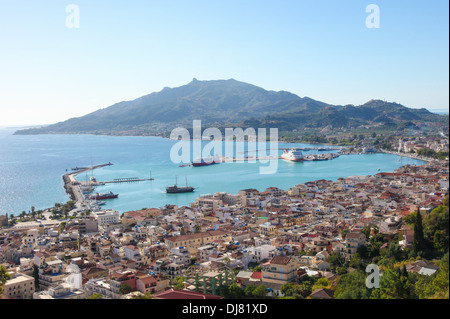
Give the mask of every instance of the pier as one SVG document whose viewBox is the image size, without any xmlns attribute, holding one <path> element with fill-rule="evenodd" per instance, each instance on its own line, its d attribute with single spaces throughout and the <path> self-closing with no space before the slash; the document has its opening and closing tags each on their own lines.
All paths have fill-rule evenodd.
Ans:
<svg viewBox="0 0 450 319">
<path fill-rule="evenodd" d="M 64 187 L 72 200 L 75 202 L 75 210 L 87 207 L 86 201 L 83 195 L 81 188 L 78 186 L 82 185 L 76 180 L 75 176 L 92 170 L 104 167 L 113 165 L 110 161 L 109 163 L 103 164 L 87 167 L 75 167 L 74 172 L 68 173 L 63 176 L 64 183 Z"/>
<path fill-rule="evenodd" d="M 270 156 L 260 157 L 250 156 L 247 156 L 243 157 L 233 158 L 225 157 L 221 157 L 221 161 L 217 164 L 231 162 L 243 162 L 241 161 L 255 162 L 259 160 L 261 160 L 282 159 L 282 157 L 280 156 Z M 304 161 L 323 161 L 335 159 L 341 155 L 340 153 L 323 153 L 321 154 L 314 154 L 304 155 L 303 160 Z M 180 167 L 187 167 L 192 166 L 192 163 L 187 163 L 189 164 L 184 164 L 178 166 Z"/>
<path fill-rule="evenodd" d="M 144 179 L 136 177 L 131 177 L 133 178 L 122 178 L 114 179 L 113 181 L 109 181 L 99 182 L 100 183 L 119 183 L 136 182 L 144 181 L 155 180 L 152 178 L 144 178 Z"/>
</svg>

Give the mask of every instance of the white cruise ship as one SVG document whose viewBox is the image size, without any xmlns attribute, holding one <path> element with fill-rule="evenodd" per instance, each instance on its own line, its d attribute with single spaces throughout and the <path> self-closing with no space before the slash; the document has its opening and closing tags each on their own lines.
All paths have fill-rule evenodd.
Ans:
<svg viewBox="0 0 450 319">
<path fill-rule="evenodd" d="M 293 149 L 285 149 L 281 157 L 286 160 L 297 162 L 303 161 L 303 155 L 301 150 L 296 148 L 291 148 Z"/>
</svg>

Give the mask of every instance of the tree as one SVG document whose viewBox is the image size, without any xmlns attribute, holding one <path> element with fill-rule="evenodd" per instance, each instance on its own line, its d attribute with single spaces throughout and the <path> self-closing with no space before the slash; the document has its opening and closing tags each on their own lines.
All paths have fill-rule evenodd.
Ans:
<svg viewBox="0 0 450 319">
<path fill-rule="evenodd" d="M 37 291 L 39 288 L 39 267 L 35 265 L 33 265 L 33 271 L 32 276 L 35 280 L 35 290 Z"/>
<path fill-rule="evenodd" d="M 172 281 L 172 285 L 173 285 L 175 289 L 180 290 L 184 288 L 185 277 L 176 276 Z"/>
<path fill-rule="evenodd" d="M 281 288 L 281 292 L 284 296 L 283 299 L 304 299 L 305 291 L 306 286 L 305 288 L 302 284 L 286 283 L 288 284 L 284 284 Z M 311 289 L 309 286 L 309 290 L 306 295 L 306 296 L 310 294 L 311 293 Z M 307 282 L 307 285 L 309 285 L 309 282 Z"/>
<path fill-rule="evenodd" d="M 447 252 L 449 247 L 449 206 L 442 205 L 430 211 L 430 214 L 427 214 L 423 220 L 423 225 L 425 238 L 428 242 L 432 243 L 435 250 L 435 254 L 442 256 Z"/>
<path fill-rule="evenodd" d="M 390 269 L 383 272 L 383 276 L 380 277 L 380 287 L 378 292 L 374 293 L 373 297 L 384 299 L 409 299 L 415 297 L 414 286 L 414 275 L 408 273 L 405 268 L 397 268 L 393 269 Z"/>
<path fill-rule="evenodd" d="M 255 290 L 256 286 L 254 285 L 249 285 L 245 288 L 244 292 L 247 297 L 252 297 L 253 295 L 253 291 Z"/>
<path fill-rule="evenodd" d="M 365 226 L 361 229 L 361 233 L 363 233 L 366 237 L 367 239 L 370 238 L 371 227 L 369 226 Z"/>
<path fill-rule="evenodd" d="M 414 222 L 414 231 L 413 246 L 413 250 L 415 254 L 416 255 L 420 255 L 424 250 L 425 246 L 425 242 L 423 228 L 422 217 L 420 212 L 417 212 Z"/>
<path fill-rule="evenodd" d="M 266 286 L 265 285 L 261 285 L 257 287 L 253 290 L 253 295 L 254 297 L 259 299 L 263 298 L 267 295 L 268 291 Z"/>
<path fill-rule="evenodd" d="M 127 294 L 131 292 L 132 290 L 131 286 L 127 284 L 121 284 L 119 291 L 122 294 Z"/>
<path fill-rule="evenodd" d="M 331 285 L 328 279 L 326 278 L 319 278 L 316 282 L 312 288 L 312 291 L 315 291 L 317 289 L 326 288 L 330 289 L 331 287 Z"/>
<path fill-rule="evenodd" d="M 334 296 L 337 299 L 369 299 L 371 294 L 370 290 L 366 287 L 366 279 L 367 273 L 360 271 L 355 271 L 341 276 L 338 281 L 338 284 Z"/>
<path fill-rule="evenodd" d="M 415 291 L 418 297 L 422 299 L 449 299 L 449 253 L 447 252 L 444 256 L 439 263 L 439 269 L 436 273 L 431 276 L 421 275 L 415 284 Z"/>
<path fill-rule="evenodd" d="M 331 269 L 335 271 L 339 268 L 346 268 L 345 265 L 345 260 L 341 255 L 337 253 L 333 253 L 330 257 L 329 261 L 331 265 Z"/>
<path fill-rule="evenodd" d="M 234 283 L 228 287 L 228 298 L 226 299 L 240 299 L 244 297 L 245 293 L 243 289 L 236 284 Z"/>
<path fill-rule="evenodd" d="M 3 292 L 3 287 L 6 282 L 10 279 L 11 279 L 11 275 L 8 272 L 6 268 L 2 265 L 0 265 L 0 294 L 4 293 Z"/>
<path fill-rule="evenodd" d="M 86 299 L 103 299 L 103 295 L 102 295 L 98 293 L 95 293 L 93 294 Z"/>
</svg>

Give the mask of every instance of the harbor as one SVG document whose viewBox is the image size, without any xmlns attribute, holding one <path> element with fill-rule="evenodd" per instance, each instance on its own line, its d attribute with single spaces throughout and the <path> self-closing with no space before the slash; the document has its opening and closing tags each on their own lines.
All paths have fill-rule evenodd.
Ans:
<svg viewBox="0 0 450 319">
<path fill-rule="evenodd" d="M 91 178 L 84 181 L 78 181 L 75 177 L 78 175 L 100 168 L 113 165 L 110 161 L 109 163 L 96 165 L 88 167 L 78 167 L 72 168 L 73 172 L 63 175 L 64 186 L 72 201 L 74 201 L 75 207 L 74 211 L 78 211 L 84 209 L 99 210 L 101 206 L 106 203 L 98 199 L 102 197 L 100 194 L 89 196 L 94 190 L 94 187 L 107 184 L 120 183 L 129 183 L 154 180 L 152 177 L 148 178 L 130 177 L 132 178 L 117 178 L 110 181 L 97 181 L 95 177 L 91 176 Z M 117 194 L 110 198 L 118 198 Z"/>
</svg>

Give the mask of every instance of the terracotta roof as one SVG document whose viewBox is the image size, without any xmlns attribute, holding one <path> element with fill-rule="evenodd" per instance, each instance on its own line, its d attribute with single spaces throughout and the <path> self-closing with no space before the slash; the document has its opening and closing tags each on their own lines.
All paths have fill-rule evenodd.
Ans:
<svg viewBox="0 0 450 319">
<path fill-rule="evenodd" d="M 286 264 L 288 264 L 291 258 L 290 257 L 280 256 L 274 256 L 270 262 L 270 264 L 288 265 Z"/>
</svg>

